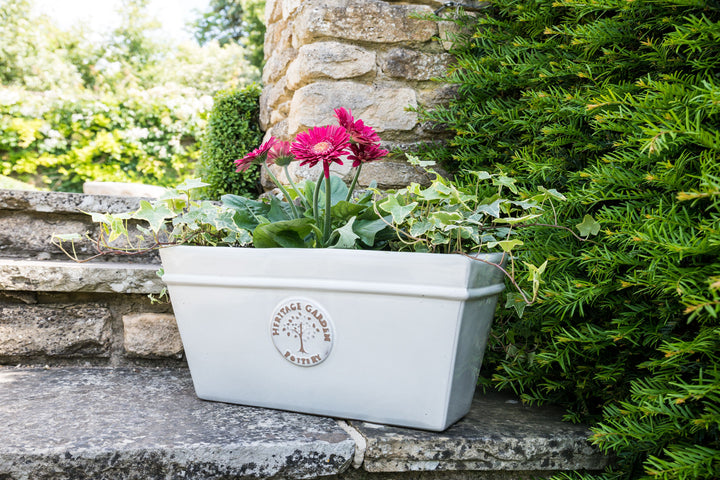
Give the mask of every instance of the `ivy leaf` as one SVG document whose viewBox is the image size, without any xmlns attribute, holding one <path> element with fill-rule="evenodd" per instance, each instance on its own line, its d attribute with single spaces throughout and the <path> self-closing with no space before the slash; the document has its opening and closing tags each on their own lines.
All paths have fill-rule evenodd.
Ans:
<svg viewBox="0 0 720 480">
<path fill-rule="evenodd" d="M 599 233 L 601 226 L 590 214 L 586 214 L 583 219 L 581 223 L 576 225 L 576 227 L 580 233 L 580 235 L 584 237 L 588 237 L 591 235 L 596 235 Z"/>
<path fill-rule="evenodd" d="M 192 190 L 202 188 L 211 184 L 206 183 L 201 180 L 196 178 L 191 178 L 193 179 L 188 179 L 183 182 L 174 188 L 181 192 L 188 193 Z"/>
<path fill-rule="evenodd" d="M 543 216 L 540 214 L 530 214 L 520 217 L 510 217 L 500 218 L 496 220 L 497 223 L 501 223 L 514 224 L 522 223 Z"/>
<path fill-rule="evenodd" d="M 513 193 L 517 194 L 519 189 L 515 186 L 516 180 L 510 177 L 508 177 L 502 174 L 497 174 L 493 180 L 493 185 L 500 186 L 504 186 L 508 188 Z"/>
<path fill-rule="evenodd" d="M 505 201 L 502 199 L 498 199 L 491 203 L 487 204 L 479 205 L 476 210 L 477 213 L 483 213 L 491 216 L 495 218 L 500 218 L 500 205 Z"/>
<path fill-rule="evenodd" d="M 337 233 L 339 236 L 338 241 L 332 246 L 329 248 L 334 248 L 351 249 L 355 248 L 356 240 L 360 238 L 353 230 L 353 225 L 356 218 L 352 217 L 345 225 L 341 227 L 334 230 L 333 234 Z"/>
<path fill-rule="evenodd" d="M 566 200 L 566 197 L 555 189 L 547 189 L 542 186 L 538 186 L 538 190 L 545 193 L 549 196 L 559 200 L 564 201 Z"/>
<path fill-rule="evenodd" d="M 384 202 L 378 205 L 380 209 L 392 215 L 393 222 L 397 224 L 401 223 L 415 208 L 418 204 L 416 201 L 407 205 L 400 205 L 396 196 L 388 196 Z"/>
<path fill-rule="evenodd" d="M 506 301 L 505 308 L 514 308 L 519 317 L 521 318 L 527 305 L 525 301 L 520 293 L 512 292 L 506 293 Z"/>
<path fill-rule="evenodd" d="M 450 229 L 454 224 L 463 220 L 463 215 L 457 212 L 440 211 L 432 213 L 429 217 L 434 226 L 441 227 L 446 231 Z"/>
<path fill-rule="evenodd" d="M 505 253 L 510 253 L 514 247 L 523 245 L 524 244 L 521 240 L 515 239 L 509 239 L 511 240 L 496 241 L 488 242 L 487 244 L 488 248 L 492 248 L 498 246 L 500 246 Z"/>
<path fill-rule="evenodd" d="M 134 214 L 134 218 L 147 221 L 152 231 L 157 234 L 164 224 L 166 219 L 173 217 L 174 213 L 163 204 L 153 205 L 144 200 L 140 200 L 140 209 Z"/>
<path fill-rule="evenodd" d="M 472 172 L 467 172 L 475 175 L 478 179 L 479 180 L 487 180 L 492 178 L 492 175 L 490 174 L 486 171 L 470 171 Z"/>
<path fill-rule="evenodd" d="M 423 218 L 416 222 L 411 225 L 409 232 L 411 236 L 418 237 L 427 233 L 431 229 L 433 228 L 433 224 L 429 219 Z"/>
<path fill-rule="evenodd" d="M 527 262 L 523 262 L 528 269 L 528 279 L 531 280 L 533 287 L 533 299 L 537 294 L 541 281 L 541 276 L 544 272 L 547 266 L 548 260 L 546 260 L 541 266 L 537 267 Z"/>
<path fill-rule="evenodd" d="M 417 156 L 407 153 L 406 154 L 407 160 L 410 165 L 417 166 L 423 168 L 427 168 L 436 165 L 436 162 L 432 160 L 426 161 L 420 160 Z"/>
<path fill-rule="evenodd" d="M 52 238 L 57 239 L 61 241 L 71 241 L 71 242 L 83 240 L 83 238 L 80 234 L 76 233 L 71 233 L 69 234 L 54 234 L 53 233 Z"/>
</svg>

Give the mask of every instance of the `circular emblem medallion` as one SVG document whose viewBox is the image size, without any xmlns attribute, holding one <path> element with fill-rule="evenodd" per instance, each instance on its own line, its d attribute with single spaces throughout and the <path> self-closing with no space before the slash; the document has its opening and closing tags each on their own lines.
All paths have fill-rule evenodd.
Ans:
<svg viewBox="0 0 720 480">
<path fill-rule="evenodd" d="M 283 301 L 275 308 L 271 321 L 271 336 L 274 344 L 280 354 L 288 361 L 298 366 L 309 367 L 322 363 L 329 356 L 334 340 L 334 331 L 331 319 L 325 310 L 314 301 L 302 298 L 292 298 Z"/>
</svg>

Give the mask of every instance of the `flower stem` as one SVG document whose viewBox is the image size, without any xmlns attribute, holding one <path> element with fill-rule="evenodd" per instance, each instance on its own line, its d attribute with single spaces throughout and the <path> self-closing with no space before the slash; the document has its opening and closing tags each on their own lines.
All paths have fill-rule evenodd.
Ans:
<svg viewBox="0 0 720 480">
<path fill-rule="evenodd" d="M 353 179 L 349 188 L 348 194 L 347 195 L 345 201 L 348 202 L 351 200 L 355 187 L 357 184 L 362 167 L 363 163 L 360 163 L 357 168 Z"/>
<path fill-rule="evenodd" d="M 293 213 L 294 218 L 298 219 L 300 218 L 299 213 L 296 208 L 292 199 L 289 194 L 283 186 L 272 172 L 268 165 L 266 163 L 266 170 L 274 183 L 281 191 L 284 197 L 289 204 Z"/>
<path fill-rule="evenodd" d="M 305 196 L 300 193 L 296 185 L 289 174 L 287 166 L 284 166 L 283 168 L 287 178 L 291 186 L 295 192 L 301 200 L 303 204 L 306 209 L 309 209 L 309 206 L 305 197 Z"/>
<path fill-rule="evenodd" d="M 320 188 L 323 183 L 324 177 L 321 175 L 318 179 L 314 189 L 313 200 L 313 215 L 317 226 L 319 227 L 320 224 L 319 219 L 319 194 Z"/>
<path fill-rule="evenodd" d="M 328 175 L 325 179 L 325 212 L 323 236 L 323 247 L 327 247 L 327 243 L 330 239 L 331 221 L 331 198 L 330 179 Z"/>
</svg>

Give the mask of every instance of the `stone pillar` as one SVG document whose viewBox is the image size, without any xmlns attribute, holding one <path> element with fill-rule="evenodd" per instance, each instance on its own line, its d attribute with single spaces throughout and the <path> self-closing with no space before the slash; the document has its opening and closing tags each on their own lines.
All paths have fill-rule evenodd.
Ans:
<svg viewBox="0 0 720 480">
<path fill-rule="evenodd" d="M 452 58 L 438 40 L 438 23 L 417 18 L 441 6 L 442 2 L 417 0 L 401 3 L 378 0 L 267 0 L 266 9 L 265 67 L 263 74 L 264 89 L 261 99 L 261 124 L 268 134 L 287 141 L 310 127 L 337 123 L 332 114 L 335 108 L 344 107 L 376 130 L 389 150 L 399 147 L 407 152 L 419 143 L 437 139 L 437 134 L 418 121 L 418 115 L 412 109 L 419 106 L 430 106 L 447 100 L 453 93 L 453 89 L 431 81 L 433 77 L 443 76 Z M 360 179 L 361 186 L 376 178 L 381 188 L 404 187 L 409 181 L 426 181 L 423 172 L 408 165 L 403 158 L 390 156 L 382 162 L 367 164 Z M 293 164 L 290 173 L 298 180 L 317 177 L 319 171 L 304 170 Z M 341 176 L 349 175 L 349 169 L 341 167 L 335 172 Z"/>
</svg>

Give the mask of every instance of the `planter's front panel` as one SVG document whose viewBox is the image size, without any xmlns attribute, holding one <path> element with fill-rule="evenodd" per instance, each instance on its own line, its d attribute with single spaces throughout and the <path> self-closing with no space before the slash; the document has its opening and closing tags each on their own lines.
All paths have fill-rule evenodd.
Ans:
<svg viewBox="0 0 720 480">
<path fill-rule="evenodd" d="M 171 261 L 165 267 L 172 299 L 197 393 L 201 398 L 385 423 L 441 430 L 468 411 L 478 371 L 486 338 L 478 340 L 476 335 L 486 333 L 490 320 L 480 321 L 475 317 L 484 309 L 491 314 L 495 299 L 469 302 L 467 309 L 461 300 L 399 294 L 375 294 L 359 291 L 343 291 L 347 278 L 337 278 L 338 292 L 327 286 L 318 290 L 307 289 L 301 281 L 292 288 L 282 284 L 279 288 L 263 282 L 262 287 L 253 287 L 251 281 L 228 287 L 207 272 L 197 277 L 197 286 L 182 276 L 174 277 Z M 254 266 L 247 264 L 231 266 L 226 261 L 222 267 L 239 272 L 254 271 Z M 292 277 L 285 267 L 283 274 Z"/>
</svg>

